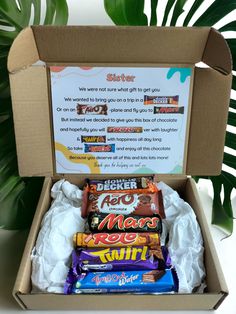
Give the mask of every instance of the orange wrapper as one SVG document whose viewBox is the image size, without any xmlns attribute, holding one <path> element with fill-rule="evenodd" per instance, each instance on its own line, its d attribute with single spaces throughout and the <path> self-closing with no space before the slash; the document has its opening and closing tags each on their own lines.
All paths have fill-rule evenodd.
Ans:
<svg viewBox="0 0 236 314">
<path fill-rule="evenodd" d="M 129 232 L 123 232 L 119 233 L 93 233 L 89 234 L 83 233 L 76 233 L 73 238 L 74 246 L 77 247 L 117 247 L 148 245 L 151 249 L 161 245 L 160 244 L 160 238 L 158 233 L 149 232 L 139 233 L 133 232 L 135 233 Z"/>
</svg>

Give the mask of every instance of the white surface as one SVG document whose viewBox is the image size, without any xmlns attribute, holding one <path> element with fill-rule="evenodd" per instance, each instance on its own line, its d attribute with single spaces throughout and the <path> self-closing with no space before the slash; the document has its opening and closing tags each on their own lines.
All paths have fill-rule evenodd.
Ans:
<svg viewBox="0 0 236 314">
<path fill-rule="evenodd" d="M 21 310 L 20 308 L 13 298 L 11 294 L 23 249 L 27 236 L 27 232 L 8 231 L 0 230 L 0 250 L 1 254 L 0 261 L 0 314 L 7 313 L 16 313 Z M 236 253 L 235 247 L 236 243 L 236 229 L 232 236 L 222 241 L 224 235 L 212 226 L 210 228 L 223 270 L 230 294 L 229 295 L 220 307 L 214 314 L 236 314 L 236 269 L 235 265 Z M 113 25 L 113 23 L 105 13 L 102 0 L 68 0 L 70 12 L 69 24 L 92 25 Z M 210 223 L 211 209 L 211 197 L 209 196 L 210 190 L 209 186 L 203 181 L 199 187 L 201 200 L 204 206 L 204 210 L 208 219 L 208 223 Z M 209 314 L 209 311 L 186 311 L 185 314 Z M 179 313 L 177 312 L 170 311 L 166 312 L 157 312 L 159 313 L 168 314 Z M 47 311 L 33 311 L 34 314 L 41 313 L 47 314 Z M 233 208 L 236 208 L 236 199 L 234 196 L 233 203 Z M 71 312 L 62 311 L 61 314 L 66 313 L 77 313 L 79 312 Z M 164 0 L 158 3 L 160 6 L 166 1 Z M 89 314 L 94 312 L 87 311 L 83 313 Z M 58 311 L 51 311 L 50 313 L 58 313 Z M 136 313 L 136 311 L 128 313 Z M 188 1 L 187 4 L 191 2 L 193 1 Z"/>
</svg>

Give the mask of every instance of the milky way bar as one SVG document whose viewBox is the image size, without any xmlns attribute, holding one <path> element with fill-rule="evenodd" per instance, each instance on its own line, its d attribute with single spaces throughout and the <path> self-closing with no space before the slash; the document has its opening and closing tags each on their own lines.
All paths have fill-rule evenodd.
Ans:
<svg viewBox="0 0 236 314">
<path fill-rule="evenodd" d="M 83 271 L 98 271 L 121 270 L 135 270 L 148 269 L 152 270 L 165 268 L 165 262 L 163 257 L 161 248 L 151 249 L 147 246 L 127 246 L 129 247 L 105 248 L 93 248 L 87 249 L 81 248 L 75 249 L 72 253 L 72 265 L 74 272 L 78 274 Z"/>
<path fill-rule="evenodd" d="M 90 293 L 118 293 L 125 292 L 132 293 L 130 292 L 153 293 L 162 293 L 167 292 L 176 291 L 176 286 L 174 278 L 172 274 L 172 270 L 168 269 L 155 281 L 144 281 L 145 275 L 147 272 L 147 270 L 125 271 L 94 272 L 82 273 L 78 276 L 74 276 L 72 268 L 69 272 L 64 288 L 64 293 L 67 294 Z M 150 279 L 150 273 L 149 276 Z"/>
<path fill-rule="evenodd" d="M 156 107 L 155 105 L 154 110 L 154 112 L 152 113 L 157 114 L 184 114 L 184 109 L 183 105 L 182 107 Z"/>
<path fill-rule="evenodd" d="M 80 115 L 86 115 L 84 114 L 91 115 L 107 115 L 107 111 L 108 109 L 106 104 L 99 105 L 101 104 L 94 105 L 82 104 L 78 104 L 77 107 L 77 114 Z"/>
<path fill-rule="evenodd" d="M 94 212 L 90 212 L 88 218 L 88 222 L 89 228 L 91 232 L 122 232 L 120 231 L 127 232 L 157 232 L 161 234 L 162 230 L 162 225 L 161 218 L 157 213 L 149 217 L 148 216 L 126 215 L 110 213 L 111 214 L 106 214 Z"/>
<path fill-rule="evenodd" d="M 136 232 L 130 232 L 110 233 L 106 233 L 92 233 L 88 234 L 84 233 L 76 233 L 73 238 L 74 246 L 77 247 L 89 247 L 87 248 L 96 247 L 116 247 L 137 246 L 146 245 L 152 248 L 156 248 L 156 247 L 160 246 L 160 237 L 158 233 L 152 232 L 144 232 L 140 233 Z"/>
<path fill-rule="evenodd" d="M 178 95 L 174 96 L 150 96 L 144 95 L 144 105 L 162 104 L 178 105 L 179 97 Z"/>
<path fill-rule="evenodd" d="M 156 186 L 153 182 L 153 177 L 149 176 L 150 177 L 137 177 L 123 178 L 119 178 L 100 180 L 90 180 L 88 179 L 86 183 L 87 183 L 89 188 L 89 192 L 94 193 L 115 192 L 133 192 L 131 193 L 143 192 L 152 193 L 157 191 L 158 190 Z"/>
<path fill-rule="evenodd" d="M 141 127 L 107 127 L 107 132 L 110 133 L 141 133 L 143 132 L 143 128 Z"/>
<path fill-rule="evenodd" d="M 86 153 L 105 152 L 110 152 L 114 153 L 115 151 L 115 144 L 84 144 L 84 152 Z"/>
</svg>

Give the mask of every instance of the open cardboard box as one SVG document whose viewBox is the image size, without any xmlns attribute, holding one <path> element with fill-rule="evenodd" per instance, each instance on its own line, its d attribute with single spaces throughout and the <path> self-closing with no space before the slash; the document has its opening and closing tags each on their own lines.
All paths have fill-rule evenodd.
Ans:
<svg viewBox="0 0 236 314">
<path fill-rule="evenodd" d="M 231 84 L 231 73 L 232 67 L 230 51 L 223 37 L 212 28 L 177 28 L 139 27 L 49 27 L 35 26 L 23 30 L 15 40 L 10 51 L 8 62 L 10 78 L 19 171 L 21 176 L 46 176 L 40 199 L 23 255 L 13 292 L 14 296 L 23 309 L 94 310 L 189 310 L 216 309 L 228 294 L 227 288 L 206 220 L 199 199 L 195 183 L 188 175 L 216 175 L 220 173 L 222 164 L 225 133 Z M 52 134 L 52 128 L 50 90 L 48 75 L 48 65 L 76 65 L 80 64 L 113 65 L 119 64 L 123 66 L 138 65 L 156 66 L 160 64 L 175 65 L 188 64 L 192 66 L 201 61 L 208 65 L 206 68 L 194 67 L 194 75 L 186 167 L 186 173 L 182 175 L 156 175 L 157 180 L 162 180 L 178 191 L 183 198 L 193 207 L 199 221 L 204 239 L 207 292 L 203 294 L 145 295 L 85 295 L 31 294 L 31 263 L 30 256 L 37 237 L 43 215 L 50 206 L 50 190 L 53 182 L 66 175 L 55 174 L 54 148 Z M 73 175 L 68 177 L 72 183 L 81 184 L 85 177 L 98 177 L 89 175 Z"/>
</svg>

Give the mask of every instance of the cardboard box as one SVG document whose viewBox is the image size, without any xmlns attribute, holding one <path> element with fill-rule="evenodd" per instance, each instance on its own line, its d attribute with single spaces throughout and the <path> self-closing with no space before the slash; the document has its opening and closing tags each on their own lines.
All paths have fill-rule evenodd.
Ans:
<svg viewBox="0 0 236 314">
<path fill-rule="evenodd" d="M 51 27 L 33 26 L 22 31 L 13 43 L 8 60 L 13 108 L 19 171 L 22 176 L 46 176 L 40 199 L 21 262 L 13 293 L 14 296 L 23 309 L 92 310 L 190 310 L 216 309 L 227 295 L 228 291 L 194 182 L 188 175 L 216 175 L 220 173 L 222 164 L 224 143 L 232 76 L 231 75 L 232 67 L 230 51 L 224 39 L 216 30 L 206 27 L 201 28 L 145 27 Z M 52 127 L 50 103 L 50 89 L 48 75 L 48 65 L 123 65 L 151 65 L 156 66 L 161 64 L 174 65 L 188 64 L 192 66 L 201 61 L 209 67 L 194 67 L 194 76 L 186 167 L 186 173 L 182 175 L 157 175 L 157 180 L 162 180 L 178 191 L 183 198 L 193 207 L 199 221 L 204 239 L 205 251 L 206 280 L 208 289 L 206 294 L 147 295 L 69 295 L 47 294 L 31 294 L 31 266 L 30 255 L 38 234 L 42 218 L 50 205 L 50 190 L 53 183 L 60 178 L 55 172 L 54 148 L 52 136 Z M 80 185 L 85 175 L 73 175 L 68 177 L 70 181 Z"/>
</svg>

